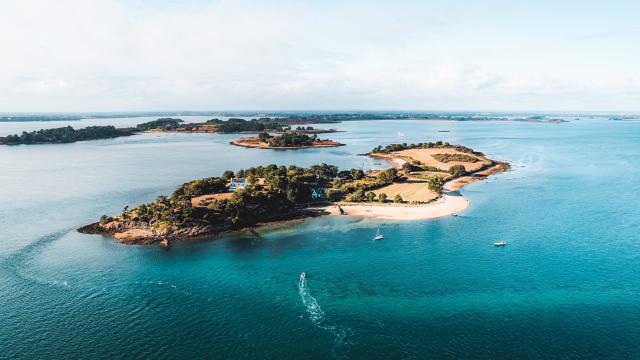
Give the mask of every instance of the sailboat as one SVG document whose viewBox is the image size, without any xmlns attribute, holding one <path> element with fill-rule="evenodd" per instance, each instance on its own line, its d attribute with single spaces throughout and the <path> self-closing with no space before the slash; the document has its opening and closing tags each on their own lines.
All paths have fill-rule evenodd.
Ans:
<svg viewBox="0 0 640 360">
<path fill-rule="evenodd" d="M 379 227 L 377 230 L 376 236 L 375 234 L 374 240 L 380 240 L 384 238 L 382 234 L 380 232 Z"/>
</svg>

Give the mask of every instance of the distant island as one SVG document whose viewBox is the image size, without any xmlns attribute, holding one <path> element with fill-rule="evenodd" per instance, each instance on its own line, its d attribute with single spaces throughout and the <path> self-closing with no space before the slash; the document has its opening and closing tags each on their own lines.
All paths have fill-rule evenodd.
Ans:
<svg viewBox="0 0 640 360">
<path fill-rule="evenodd" d="M 211 133 L 258 133 L 266 131 L 278 133 L 299 132 L 306 134 L 316 134 L 336 132 L 336 129 L 315 129 L 310 126 L 303 127 L 299 125 L 320 124 L 331 124 L 346 121 L 385 120 L 438 120 L 461 121 L 505 121 L 539 123 L 562 123 L 568 120 L 543 116 L 516 117 L 502 116 L 490 116 L 468 113 L 425 113 L 403 112 L 368 112 L 320 114 L 312 113 L 285 113 L 274 113 L 272 117 L 265 116 L 249 119 L 232 117 L 227 120 L 222 120 L 215 118 L 199 123 L 186 123 L 180 118 L 165 117 L 128 128 L 116 128 L 110 125 L 104 126 L 94 126 L 78 129 L 69 126 L 51 129 L 45 129 L 0 137 L 0 145 L 39 144 L 46 144 L 69 143 L 79 141 L 105 139 L 123 136 L 130 136 L 144 131 L 163 132 Z M 0 116 L 0 122 L 33 121 L 45 121 L 80 120 L 90 118 L 99 118 L 104 119 L 116 117 L 117 114 L 89 114 L 85 115 L 71 114 L 53 114 L 51 115 L 22 115 Z M 134 113 L 130 116 L 144 116 L 149 114 L 141 113 Z M 199 115 L 197 111 L 187 115 Z"/>
<path fill-rule="evenodd" d="M 309 126 L 292 129 L 291 126 L 298 125 L 304 125 L 314 123 L 336 123 L 340 121 L 332 117 L 312 118 L 304 117 L 282 118 L 269 118 L 265 117 L 247 120 L 240 118 L 230 118 L 226 121 L 218 119 L 212 119 L 202 123 L 164 124 L 159 124 L 154 128 L 148 130 L 172 132 L 226 133 L 257 133 L 265 131 L 287 132 L 292 131 L 301 131 L 307 133 L 324 133 L 335 132 L 338 130 L 332 129 L 315 129 Z"/>
<path fill-rule="evenodd" d="M 307 167 L 267 165 L 235 171 L 228 170 L 221 176 L 196 180 L 180 185 L 170 197 L 160 196 L 155 202 L 131 208 L 125 207 L 119 215 L 112 217 L 105 215 L 97 222 L 77 229 L 82 233 L 111 235 L 121 242 L 131 244 L 161 244 L 165 246 L 176 240 L 211 236 L 230 231 L 253 228 L 258 225 L 329 214 L 368 216 L 393 219 L 416 219 L 448 215 L 463 210 L 466 205 L 464 198 L 449 193 L 468 183 L 508 169 L 508 164 L 487 159 L 483 154 L 462 146 L 440 142 L 413 144 L 395 144 L 375 147 L 369 155 L 390 161 L 394 166 L 384 170 L 364 171 L 358 168 L 340 171 L 336 166 L 321 164 Z"/>
<path fill-rule="evenodd" d="M 45 144 L 70 143 L 80 141 L 102 139 L 114 138 L 122 136 L 130 136 L 136 133 L 135 129 L 130 128 L 118 129 L 110 125 L 108 126 L 94 126 L 78 129 L 69 126 L 51 129 L 45 129 L 29 132 L 24 132 L 20 135 L 10 135 L 6 137 L 0 137 L 0 144 L 9 145 L 13 145 L 24 144 L 28 145 L 33 144 Z"/>
<path fill-rule="evenodd" d="M 0 137 L 0 145 L 39 144 L 46 144 L 69 143 L 80 141 L 104 139 L 134 135 L 145 131 L 158 132 L 183 132 L 206 133 L 255 133 L 269 130 L 279 133 L 316 134 L 336 132 L 336 129 L 316 129 L 310 126 L 291 129 L 291 125 L 304 124 L 310 119 L 297 117 L 298 118 L 264 118 L 247 120 L 238 118 L 231 118 L 226 121 L 215 119 L 202 123 L 184 123 L 183 119 L 173 118 L 163 118 L 139 124 L 134 127 L 116 129 L 113 125 L 101 126 L 94 126 L 78 129 L 68 126 L 59 128 L 45 129 Z M 330 119 L 319 119 L 313 118 L 314 122 L 324 122 L 333 123 L 337 121 Z"/>
<path fill-rule="evenodd" d="M 344 144 L 328 139 L 319 139 L 316 133 L 310 136 L 305 133 L 308 130 L 304 129 L 305 130 L 289 131 L 285 132 L 280 135 L 273 136 L 266 132 L 262 132 L 256 137 L 245 137 L 229 142 L 233 145 L 252 148 L 290 150 L 312 148 L 335 147 L 344 145 Z"/>
<path fill-rule="evenodd" d="M 9 145 L 17 145 L 22 144 L 26 145 L 37 144 L 48 144 L 71 143 L 80 141 L 106 139 L 132 135 L 161 126 L 168 126 L 180 123 L 183 120 L 170 118 L 162 118 L 156 120 L 140 124 L 135 127 L 125 128 L 116 128 L 112 125 L 102 126 L 91 126 L 79 129 L 75 129 L 71 126 L 49 129 L 43 129 L 30 132 L 24 132 L 20 135 L 16 134 L 5 137 L 0 137 L 0 144 Z"/>
</svg>

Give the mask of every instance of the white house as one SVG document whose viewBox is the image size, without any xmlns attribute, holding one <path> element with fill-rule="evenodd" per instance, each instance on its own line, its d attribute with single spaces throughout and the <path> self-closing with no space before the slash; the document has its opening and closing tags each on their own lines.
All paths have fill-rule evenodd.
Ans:
<svg viewBox="0 0 640 360">
<path fill-rule="evenodd" d="M 230 181 L 230 185 L 229 190 L 233 192 L 237 189 L 245 189 L 247 185 L 247 180 L 244 178 L 231 178 Z"/>
<path fill-rule="evenodd" d="M 323 199 L 326 197 L 325 194 L 325 189 L 321 187 L 311 188 L 311 196 L 313 200 L 319 199 Z"/>
</svg>

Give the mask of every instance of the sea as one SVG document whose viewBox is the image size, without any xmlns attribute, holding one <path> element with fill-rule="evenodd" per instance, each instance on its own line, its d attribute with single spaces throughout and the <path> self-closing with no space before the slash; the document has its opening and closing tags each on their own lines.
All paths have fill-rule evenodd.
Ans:
<svg viewBox="0 0 640 360">
<path fill-rule="evenodd" d="M 325 136 L 348 144 L 344 147 L 290 151 L 251 149 L 228 145 L 238 134 L 145 133 L 129 137 L 64 144 L 0 146 L 0 358 L 85 359 L 106 358 L 197 359 L 624 359 L 640 357 L 640 119 L 574 114 L 561 123 L 502 121 L 376 120 L 316 125 L 342 130 Z M 510 162 L 512 170 L 463 187 L 462 192 L 471 205 L 456 217 L 400 222 L 342 217 L 321 217 L 298 223 L 194 242 L 177 243 L 167 251 L 157 246 L 122 245 L 109 237 L 79 234 L 75 228 L 168 193 L 184 182 L 256 165 L 276 164 L 305 166 L 323 162 L 345 168 L 373 169 L 387 166 L 362 154 L 381 144 L 439 141 L 466 145 L 496 160 Z M 0 136 L 51 127 L 102 125 L 130 126 L 156 118 L 131 117 L 69 121 L 0 122 Z M 187 116 L 184 121 L 203 121 L 211 116 Z M 372 240 L 378 228 L 385 237 L 380 242 Z M 505 247 L 492 246 L 496 241 L 508 241 Z"/>
</svg>

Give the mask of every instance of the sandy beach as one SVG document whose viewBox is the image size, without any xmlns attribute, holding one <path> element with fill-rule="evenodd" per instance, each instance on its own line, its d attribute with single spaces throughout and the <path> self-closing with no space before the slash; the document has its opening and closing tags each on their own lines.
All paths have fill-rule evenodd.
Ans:
<svg viewBox="0 0 640 360">
<path fill-rule="evenodd" d="M 461 196 L 445 194 L 437 200 L 432 203 L 424 205 L 383 204 L 375 205 L 341 205 L 348 216 L 368 217 L 377 219 L 388 220 L 420 220 L 436 218 L 450 215 L 461 212 L 468 206 L 468 200 Z M 322 209 L 333 215 L 338 215 L 338 210 L 335 204 Z"/>
</svg>

